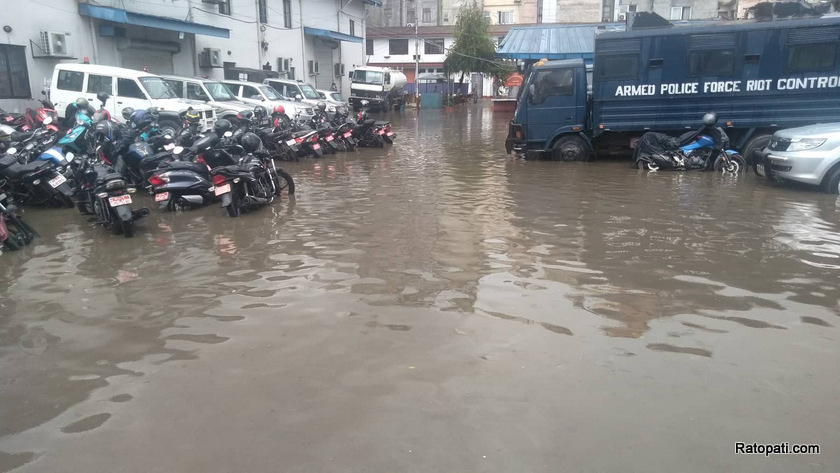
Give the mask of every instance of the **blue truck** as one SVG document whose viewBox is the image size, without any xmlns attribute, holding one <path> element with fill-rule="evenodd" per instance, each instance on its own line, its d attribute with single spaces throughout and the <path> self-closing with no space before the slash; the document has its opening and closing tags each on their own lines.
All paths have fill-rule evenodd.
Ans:
<svg viewBox="0 0 840 473">
<path fill-rule="evenodd" d="M 507 153 L 542 154 L 562 161 L 585 161 L 594 157 L 608 155 L 629 156 L 637 139 L 648 130 L 676 134 L 699 128 L 704 113 L 715 111 L 732 144 L 749 160 L 755 150 L 767 147 L 774 130 L 840 120 L 840 16 L 763 22 L 733 22 L 696 26 L 677 26 L 602 33 L 596 36 L 594 62 L 590 72 L 582 59 L 541 61 L 530 67 L 505 143 Z"/>
</svg>

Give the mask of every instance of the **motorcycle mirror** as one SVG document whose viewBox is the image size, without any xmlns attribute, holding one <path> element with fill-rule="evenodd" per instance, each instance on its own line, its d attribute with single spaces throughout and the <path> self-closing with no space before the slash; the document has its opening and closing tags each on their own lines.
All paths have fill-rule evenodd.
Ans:
<svg viewBox="0 0 840 473">
<path fill-rule="evenodd" d="M 52 123 L 52 117 L 48 116 L 46 117 L 45 117 L 42 123 L 45 125 L 48 125 Z"/>
<path fill-rule="evenodd" d="M 229 131 L 226 131 L 223 136 L 227 138 L 229 138 L 233 136 L 233 132 Z"/>
<path fill-rule="evenodd" d="M 17 149 L 13 147 L 11 147 L 6 150 L 6 154 L 9 155 L 14 155 L 17 153 Z"/>
<path fill-rule="evenodd" d="M 181 146 L 177 146 L 172 150 L 173 154 L 178 155 L 180 155 L 184 150 L 185 149 Z"/>
<path fill-rule="evenodd" d="M 71 162 L 72 162 L 75 157 L 75 155 L 71 152 L 67 152 L 65 155 L 65 157 L 66 161 Z"/>
</svg>

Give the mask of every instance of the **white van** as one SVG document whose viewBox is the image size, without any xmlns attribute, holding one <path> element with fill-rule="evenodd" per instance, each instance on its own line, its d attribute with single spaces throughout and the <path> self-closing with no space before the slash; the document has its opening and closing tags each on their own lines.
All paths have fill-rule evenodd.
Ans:
<svg viewBox="0 0 840 473">
<path fill-rule="evenodd" d="M 54 103 L 58 116 L 63 117 L 68 106 L 81 97 L 86 98 L 92 107 L 99 108 L 100 102 L 96 97 L 97 93 L 106 92 L 110 97 L 106 104 L 106 108 L 114 118 L 122 121 L 122 110 L 127 107 L 142 109 L 157 107 L 160 111 L 159 125 L 161 129 L 178 130 L 182 125 L 179 113 L 191 107 L 203 114 L 203 130 L 212 129 L 216 119 L 213 108 L 201 102 L 179 99 L 162 78 L 142 71 L 106 66 L 87 64 L 60 63 L 55 66 L 48 98 Z"/>
</svg>

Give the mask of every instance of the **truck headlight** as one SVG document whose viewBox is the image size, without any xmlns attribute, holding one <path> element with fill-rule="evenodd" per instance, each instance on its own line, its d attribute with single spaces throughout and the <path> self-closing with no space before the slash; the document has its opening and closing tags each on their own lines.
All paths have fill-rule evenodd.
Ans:
<svg viewBox="0 0 840 473">
<path fill-rule="evenodd" d="M 786 151 L 799 151 L 812 149 L 821 146 L 827 139 L 813 138 L 804 138 L 800 139 L 794 138 L 791 142 Z"/>
</svg>

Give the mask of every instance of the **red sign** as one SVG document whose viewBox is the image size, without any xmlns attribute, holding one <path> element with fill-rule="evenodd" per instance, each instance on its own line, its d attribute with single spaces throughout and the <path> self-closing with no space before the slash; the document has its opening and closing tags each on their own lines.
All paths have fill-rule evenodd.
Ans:
<svg viewBox="0 0 840 473">
<path fill-rule="evenodd" d="M 513 73 L 506 79 L 505 86 L 510 87 L 517 87 L 522 85 L 524 79 L 522 75 L 517 73 Z"/>
</svg>

